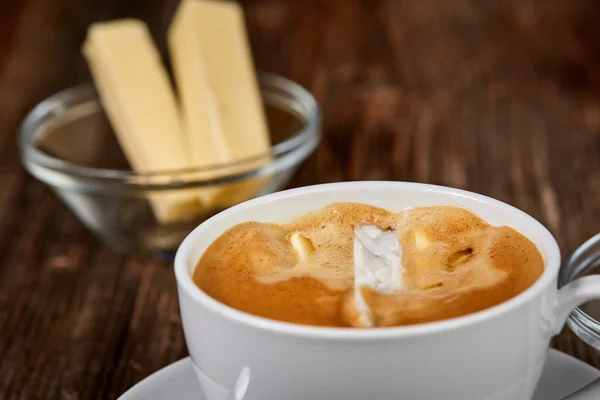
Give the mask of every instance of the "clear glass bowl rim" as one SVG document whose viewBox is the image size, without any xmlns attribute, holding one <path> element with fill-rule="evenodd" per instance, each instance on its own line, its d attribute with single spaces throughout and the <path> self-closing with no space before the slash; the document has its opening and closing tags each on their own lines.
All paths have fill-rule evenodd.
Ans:
<svg viewBox="0 0 600 400">
<path fill-rule="evenodd" d="M 125 188 L 136 188 L 140 190 L 168 190 L 225 184 L 246 180 L 258 176 L 268 176 L 297 164 L 310 155 L 320 140 L 320 131 L 321 111 L 314 98 L 304 87 L 288 79 L 274 74 L 261 72 L 258 76 L 262 94 L 267 94 L 266 103 L 289 113 L 294 113 L 303 123 L 302 128 L 285 140 L 272 146 L 267 153 L 230 163 L 201 167 L 140 173 L 130 170 L 124 170 L 88 167 L 54 157 L 38 149 L 34 143 L 39 131 L 45 126 L 42 122 L 47 116 L 70 100 L 84 93 L 94 94 L 96 91 L 92 83 L 86 83 L 65 89 L 42 100 L 27 114 L 21 125 L 18 140 L 23 164 L 31 172 L 41 169 L 57 178 L 53 181 L 65 180 L 75 182 L 77 186 L 109 186 Z M 269 95 L 287 96 L 287 100 L 269 101 Z M 224 172 L 232 168 L 244 172 L 229 174 Z M 52 185 L 53 183 L 34 173 L 42 180 Z M 261 162 L 259 167 L 255 167 L 257 162 L 269 159 L 269 162 Z M 206 180 L 205 176 L 218 176 Z M 254 166 L 247 169 L 244 165 Z"/>
</svg>

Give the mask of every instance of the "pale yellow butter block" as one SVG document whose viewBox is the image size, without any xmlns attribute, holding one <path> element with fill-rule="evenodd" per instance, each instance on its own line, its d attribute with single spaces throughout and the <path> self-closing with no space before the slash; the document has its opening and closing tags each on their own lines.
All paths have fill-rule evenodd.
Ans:
<svg viewBox="0 0 600 400">
<path fill-rule="evenodd" d="M 315 252 L 315 248 L 311 240 L 299 232 L 294 232 L 290 237 L 290 242 L 292 246 L 297 253 L 300 260 L 305 261 Z"/>
<path fill-rule="evenodd" d="M 147 27 L 143 22 L 132 19 L 125 19 L 93 24 L 89 29 L 83 50 L 102 103 L 121 146 L 134 171 L 142 173 L 189 168 L 192 163 L 181 123 L 175 95 L 167 73 Z M 186 219 L 200 212 L 202 208 L 196 191 L 188 191 L 181 193 L 173 191 L 163 193 L 152 198 L 150 203 L 157 218 L 161 223 L 168 223 Z"/>
<path fill-rule="evenodd" d="M 269 134 L 245 26 L 243 11 L 239 5 L 229 1 L 183 0 L 177 10 L 168 32 L 169 51 L 181 104 L 183 125 L 186 133 L 194 164 L 198 166 L 207 166 L 232 162 L 267 153 L 270 148 Z M 228 206 L 253 196 L 264 182 L 264 178 L 255 178 L 245 182 L 204 189 L 202 197 L 208 206 Z M 257 167 L 269 160 L 267 159 L 242 167 L 234 167 L 214 173 L 210 178 L 240 172 Z"/>
<path fill-rule="evenodd" d="M 420 230 L 414 232 L 414 237 L 415 245 L 417 249 L 422 250 L 426 249 L 432 243 L 426 233 Z"/>
</svg>

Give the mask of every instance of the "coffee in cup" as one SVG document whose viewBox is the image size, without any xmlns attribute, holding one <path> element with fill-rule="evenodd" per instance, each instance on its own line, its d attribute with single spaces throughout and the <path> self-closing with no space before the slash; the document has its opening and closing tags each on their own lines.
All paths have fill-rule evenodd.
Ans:
<svg viewBox="0 0 600 400">
<path fill-rule="evenodd" d="M 206 294 L 231 307 L 260 317 L 300 324 L 333 327 L 383 327 L 407 325 L 444 320 L 469 314 L 492 307 L 516 296 L 531 286 L 544 272 L 544 262 L 538 249 L 529 239 L 511 227 L 491 225 L 477 215 L 461 207 L 440 205 L 405 209 L 396 212 L 362 203 L 334 203 L 281 223 L 242 222 L 225 231 L 203 253 L 194 272 L 194 281 Z"/>
</svg>

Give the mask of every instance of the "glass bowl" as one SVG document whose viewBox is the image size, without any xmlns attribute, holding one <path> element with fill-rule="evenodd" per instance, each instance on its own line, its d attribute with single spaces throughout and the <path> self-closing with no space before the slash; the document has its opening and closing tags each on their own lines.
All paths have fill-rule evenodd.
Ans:
<svg viewBox="0 0 600 400">
<path fill-rule="evenodd" d="M 32 175 L 49 186 L 79 218 L 88 227 L 114 249 L 123 253 L 156 253 L 163 256 L 171 256 L 186 235 L 204 220 L 228 207 L 251 198 L 279 190 L 285 186 L 297 168 L 316 148 L 320 139 L 320 111 L 312 95 L 298 84 L 284 78 L 269 74 L 260 74 L 259 83 L 268 123 L 272 146 L 268 153 L 233 163 L 200 168 L 139 174 L 131 171 L 100 104 L 95 88 L 90 84 L 69 88 L 42 101 L 28 114 L 21 127 L 19 141 L 21 159 L 24 166 Z M 183 220 L 161 222 L 153 213 L 152 204 L 160 199 L 213 189 L 224 196 Z"/>
<path fill-rule="evenodd" d="M 582 276 L 596 274 L 600 274 L 600 233 L 587 241 L 577 249 L 562 267 L 559 278 L 559 286 L 563 286 L 572 281 Z M 571 330 L 585 342 L 596 349 L 600 351 L 600 301 L 592 301 L 581 306 L 573 311 L 567 319 L 567 324 Z"/>
</svg>

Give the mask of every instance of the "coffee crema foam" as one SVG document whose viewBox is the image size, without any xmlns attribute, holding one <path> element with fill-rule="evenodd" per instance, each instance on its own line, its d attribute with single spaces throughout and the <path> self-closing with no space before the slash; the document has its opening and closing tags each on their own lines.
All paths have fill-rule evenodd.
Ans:
<svg viewBox="0 0 600 400">
<path fill-rule="evenodd" d="M 472 313 L 501 303 L 519 294 L 533 284 L 543 274 L 544 266 L 541 254 L 531 241 L 510 227 L 493 227 L 468 210 L 451 206 L 436 206 L 406 209 L 397 213 L 361 203 L 336 203 L 281 224 L 252 222 L 241 223 L 229 229 L 213 242 L 199 260 L 193 276 L 195 282 L 206 294 L 236 309 L 270 319 L 309 325 L 337 327 L 378 327 L 406 325 L 442 320 Z M 356 230 L 371 225 L 384 232 L 395 231 L 401 252 L 401 284 L 396 290 L 383 292 L 368 285 L 355 288 L 354 254 Z M 370 311 L 366 324 L 364 311 L 358 306 L 363 301 Z"/>
</svg>

